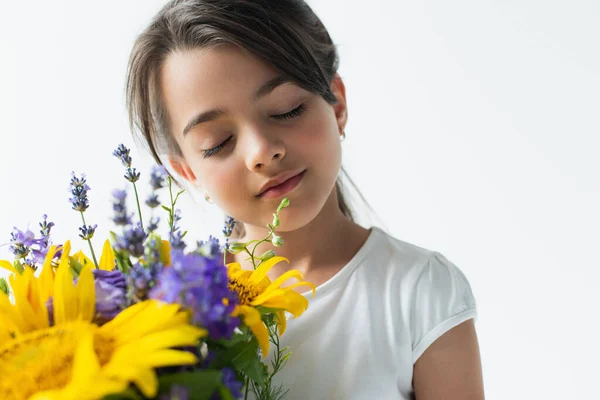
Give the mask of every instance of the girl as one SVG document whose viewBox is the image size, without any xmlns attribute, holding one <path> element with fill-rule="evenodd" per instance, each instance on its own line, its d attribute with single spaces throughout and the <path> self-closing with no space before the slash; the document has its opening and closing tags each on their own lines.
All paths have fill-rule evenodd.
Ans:
<svg viewBox="0 0 600 400">
<path fill-rule="evenodd" d="M 338 59 L 335 47 L 323 24 L 303 0 L 175 0 L 167 3 L 137 40 L 132 51 L 128 72 L 127 96 L 130 122 L 138 128 L 158 163 L 167 162 L 174 171 L 237 221 L 234 236 L 239 242 L 264 237 L 273 213 L 284 196 L 292 202 L 281 214 L 280 235 L 287 244 L 277 251 L 292 262 L 279 264 L 269 273 L 272 280 L 289 269 L 299 269 L 317 288 L 306 313 L 298 321 L 290 320 L 281 346 L 289 346 L 292 356 L 277 378 L 289 391 L 288 399 L 374 399 L 463 400 L 484 398 L 479 351 L 475 329 L 476 304 L 468 281 L 459 269 L 441 254 L 391 237 L 377 226 L 366 229 L 354 222 L 339 182 L 341 167 L 341 145 L 348 116 L 344 83 L 337 73 Z M 245 262 L 239 257 L 230 256 L 229 261 Z"/>
</svg>

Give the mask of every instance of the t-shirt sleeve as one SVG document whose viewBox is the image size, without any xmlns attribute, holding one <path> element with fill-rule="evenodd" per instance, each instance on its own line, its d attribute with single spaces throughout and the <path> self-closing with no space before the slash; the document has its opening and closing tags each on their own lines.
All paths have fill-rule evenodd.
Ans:
<svg viewBox="0 0 600 400">
<path fill-rule="evenodd" d="M 463 322 L 469 319 L 477 320 L 477 313 L 476 302 L 470 285 L 467 279 L 460 269 L 438 252 L 433 252 L 426 263 L 422 266 L 415 283 L 411 307 L 411 329 L 413 365 L 427 348 L 446 332 Z"/>
</svg>

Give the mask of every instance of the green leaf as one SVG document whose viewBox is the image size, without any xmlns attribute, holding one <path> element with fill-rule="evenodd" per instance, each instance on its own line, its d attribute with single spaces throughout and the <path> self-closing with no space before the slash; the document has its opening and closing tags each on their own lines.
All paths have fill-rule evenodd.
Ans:
<svg viewBox="0 0 600 400">
<path fill-rule="evenodd" d="M 70 256 L 69 257 L 69 265 L 75 276 L 76 277 L 78 277 L 83 267 L 83 265 L 77 261 L 74 257 Z"/>
<path fill-rule="evenodd" d="M 222 400 L 235 400 L 229 389 L 222 385 L 218 388 Z"/>
<path fill-rule="evenodd" d="M 7 295 L 11 294 L 10 293 L 9 285 L 4 277 L 0 277 L 0 291 L 1 291 Z"/>
<path fill-rule="evenodd" d="M 159 377 L 159 393 L 168 393 L 172 385 L 178 385 L 185 386 L 189 391 L 190 400 L 209 400 L 215 390 L 217 390 L 221 382 L 221 372 L 217 370 L 199 370 L 201 371 L 183 372 L 166 375 Z"/>
<path fill-rule="evenodd" d="M 257 340 L 254 338 L 249 342 L 240 343 L 228 351 L 231 352 L 239 346 L 239 351 L 232 357 L 231 362 L 235 369 L 243 373 L 255 381 L 259 385 L 263 385 L 265 378 L 265 374 L 264 367 L 261 361 L 258 352 L 259 345 Z"/>
</svg>

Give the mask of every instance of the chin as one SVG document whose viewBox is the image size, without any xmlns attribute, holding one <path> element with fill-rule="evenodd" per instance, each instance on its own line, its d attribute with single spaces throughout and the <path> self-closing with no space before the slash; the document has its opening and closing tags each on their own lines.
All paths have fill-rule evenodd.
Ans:
<svg viewBox="0 0 600 400">
<path fill-rule="evenodd" d="M 324 209 L 331 198 L 331 195 L 327 196 L 319 196 L 314 194 L 310 196 L 290 196 L 290 205 L 282 210 L 279 215 L 280 221 L 280 226 L 276 228 L 276 232 L 291 232 L 302 228 L 311 223 L 314 219 L 318 217 L 321 212 L 325 212 Z"/>
</svg>

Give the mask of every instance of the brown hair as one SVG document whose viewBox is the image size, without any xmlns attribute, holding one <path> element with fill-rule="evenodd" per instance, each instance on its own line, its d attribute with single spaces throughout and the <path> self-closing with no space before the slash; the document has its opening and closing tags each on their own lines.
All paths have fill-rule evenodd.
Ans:
<svg viewBox="0 0 600 400">
<path fill-rule="evenodd" d="M 337 51 L 326 29 L 310 7 L 302 0 L 172 0 L 161 9 L 146 29 L 137 37 L 130 56 L 127 74 L 126 98 L 131 130 L 137 127 L 156 162 L 162 164 L 159 153 L 181 156 L 182 152 L 170 131 L 169 122 L 159 89 L 159 78 L 162 65 L 172 52 L 211 47 L 226 43 L 237 45 L 267 62 L 287 78 L 306 90 L 321 96 L 330 104 L 338 102 L 329 87 L 338 68 L 339 61 Z M 352 212 L 344 197 L 342 183 L 339 177 L 335 185 L 339 206 L 344 215 L 353 220 Z M 343 168 L 342 173 L 348 178 Z"/>
</svg>

